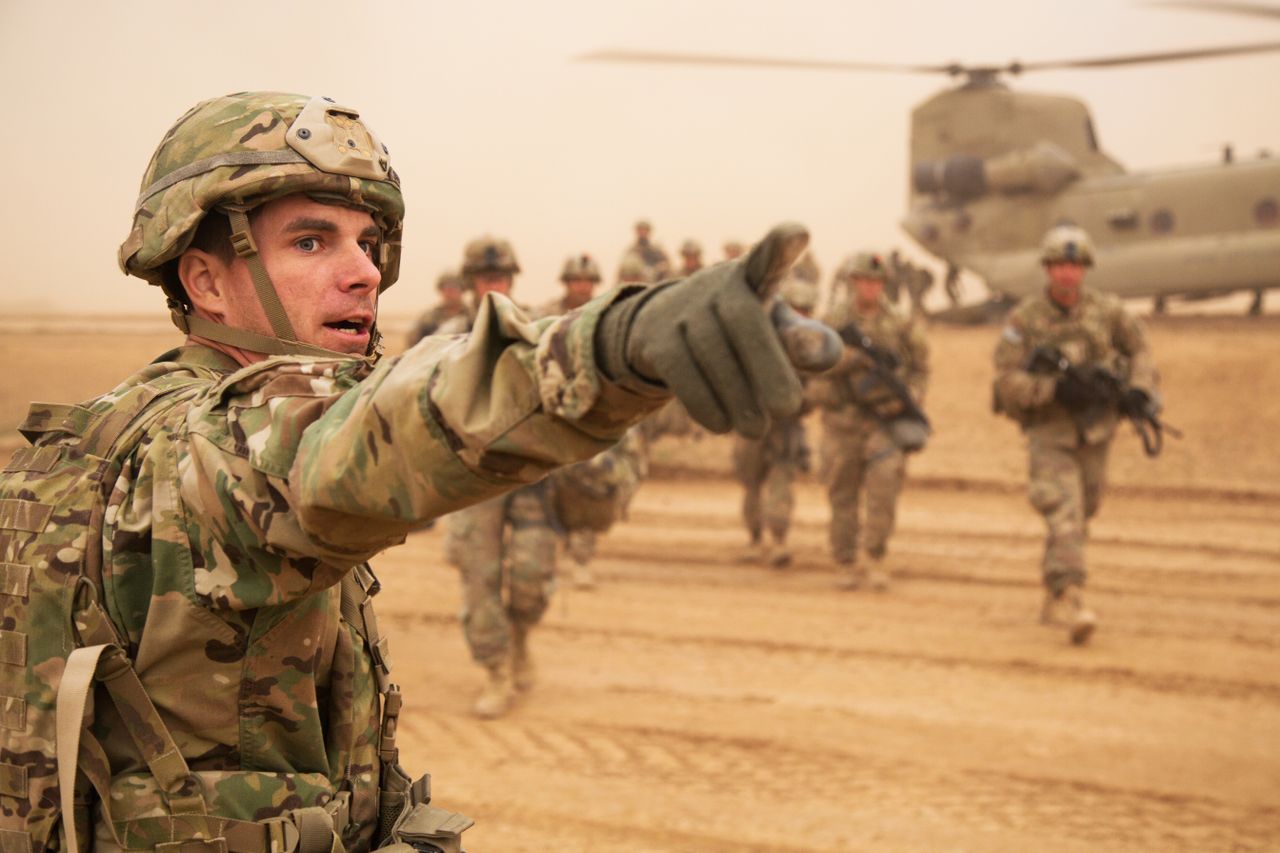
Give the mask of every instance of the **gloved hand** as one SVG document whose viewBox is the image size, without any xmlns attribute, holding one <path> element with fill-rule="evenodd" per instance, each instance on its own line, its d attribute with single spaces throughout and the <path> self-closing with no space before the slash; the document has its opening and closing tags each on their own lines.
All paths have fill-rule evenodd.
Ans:
<svg viewBox="0 0 1280 853">
<path fill-rule="evenodd" d="M 1071 371 L 1064 374 L 1057 379 L 1054 390 L 1054 399 L 1069 411 L 1074 412 L 1082 411 L 1096 401 L 1094 386 L 1077 371 Z"/>
<path fill-rule="evenodd" d="M 792 311 L 772 317 L 765 304 L 788 269 L 808 244 L 808 235 L 801 225 L 785 225 L 775 228 L 745 258 L 708 267 L 679 282 L 660 286 L 618 304 L 604 316 L 599 334 L 609 338 L 601 365 L 615 380 L 624 369 L 651 383 L 663 384 L 683 402 L 694 420 L 718 434 L 733 429 L 750 438 L 763 437 L 770 415 L 782 417 L 794 414 L 802 403 L 802 388 L 787 352 L 798 360 L 813 359 L 814 363 L 801 366 L 821 370 L 831 366 L 840 353 L 839 339 L 811 321 L 797 321 Z M 800 335 L 813 334 L 818 346 L 783 346 L 777 326 L 783 326 L 790 342 Z"/>
</svg>

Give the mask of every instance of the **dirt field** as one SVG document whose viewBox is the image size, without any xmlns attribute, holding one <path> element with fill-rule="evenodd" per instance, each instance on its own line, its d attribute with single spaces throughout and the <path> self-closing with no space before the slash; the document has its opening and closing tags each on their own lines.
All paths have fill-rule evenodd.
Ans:
<svg viewBox="0 0 1280 853">
<path fill-rule="evenodd" d="M 1280 387 L 1280 321 L 1170 317 L 1153 325 L 1152 339 L 1165 379 L 1168 418 L 1188 434 L 1153 463 L 1128 433 L 1117 443 L 1111 469 L 1115 485 L 1092 529 L 1090 600 L 1103 621 L 1091 647 L 1078 649 L 1036 623 L 1041 526 L 1020 491 L 1025 461 L 1016 428 L 989 415 L 990 355 L 995 329 L 937 329 L 933 337 L 936 368 L 929 403 L 938 431 L 931 448 L 913 461 L 891 555 L 898 582 L 887 595 L 836 593 L 824 552 L 826 509 L 816 484 L 806 483 L 799 494 L 795 566 L 781 573 L 738 563 L 737 488 L 722 477 L 729 449 L 723 439 L 658 446 L 659 477 L 642 487 L 630 519 L 602 542 L 596 592 L 561 590 L 534 642 L 542 681 L 508 719 L 485 723 L 468 714 L 482 675 L 469 661 L 458 623 L 459 583 L 441 558 L 439 531 L 420 534 L 375 564 L 388 590 L 378 605 L 412 709 L 401 729 L 408 764 L 434 772 L 437 802 L 478 818 L 467 844 L 472 853 L 499 851 L 1176 850 L 1280 849 Z M 75 334 L 62 324 L 50 332 L 9 329 L 0 347 L 9 369 L 0 383 L 1 444 L 10 444 L 26 398 L 75 400 L 103 388 L 175 340 L 169 332 Z"/>
</svg>

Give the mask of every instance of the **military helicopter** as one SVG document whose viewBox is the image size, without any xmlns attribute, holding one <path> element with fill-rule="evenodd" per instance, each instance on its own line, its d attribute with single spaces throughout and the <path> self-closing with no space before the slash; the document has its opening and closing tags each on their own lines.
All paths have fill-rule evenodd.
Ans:
<svg viewBox="0 0 1280 853">
<path fill-rule="evenodd" d="M 1077 98 L 1012 90 L 1003 78 L 1048 69 L 1100 68 L 1280 51 L 1279 42 L 997 66 L 917 65 L 776 59 L 624 50 L 599 51 L 578 58 L 589 61 L 945 74 L 961 81 L 916 106 L 911 120 L 909 209 L 899 225 L 927 252 L 946 263 L 951 281 L 965 268 L 981 277 L 995 296 L 987 306 L 954 319 L 975 319 L 995 314 L 1021 296 L 1044 286 L 1038 262 L 1040 237 L 1054 224 L 1068 221 L 1084 227 L 1094 239 L 1100 261 L 1089 283 L 1124 297 L 1154 297 L 1158 313 L 1168 298 L 1199 299 L 1243 290 L 1255 293 L 1250 313 L 1261 313 L 1264 291 L 1280 286 L 1280 159 L 1237 160 L 1226 150 L 1221 161 L 1205 166 L 1129 173 L 1099 146 L 1088 107 Z M 1239 2 L 1231 11 L 1280 17 L 1280 9 Z M 1219 4 L 1177 3 L 1216 9 Z"/>
</svg>

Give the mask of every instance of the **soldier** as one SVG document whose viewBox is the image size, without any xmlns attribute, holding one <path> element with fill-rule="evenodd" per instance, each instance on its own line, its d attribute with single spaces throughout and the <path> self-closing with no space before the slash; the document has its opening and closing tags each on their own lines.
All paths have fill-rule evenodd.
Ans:
<svg viewBox="0 0 1280 853">
<path fill-rule="evenodd" d="M 1119 418 L 1115 404 L 1097 400 L 1093 389 L 1081 382 L 1078 373 L 1038 372 L 1035 356 L 1052 346 L 1056 357 L 1083 371 L 1107 369 L 1127 383 L 1127 402 L 1144 409 L 1158 410 L 1157 375 L 1141 324 L 1125 311 L 1119 299 L 1082 286 L 1087 268 L 1093 264 L 1093 249 L 1088 234 L 1076 226 L 1065 225 L 1052 228 L 1043 239 L 1041 257 L 1048 278 L 1044 292 L 1026 297 L 1010 315 L 995 352 L 995 408 L 1017 422 L 1028 440 L 1030 503 L 1045 517 L 1047 536 L 1041 571 L 1046 592 L 1040 620 L 1047 625 L 1066 626 L 1071 643 L 1084 644 L 1096 628 L 1096 615 L 1084 605 L 1082 592 L 1086 577 L 1084 553 L 1089 521 L 1099 509 L 1104 487 L 1107 455 Z"/>
<path fill-rule="evenodd" d="M 24 592 L 0 597 L 6 655 L 0 670 L 5 729 L 3 772 L 9 797 L 0 819 L 6 849 L 76 853 L 92 842 L 97 851 L 363 852 L 385 842 L 407 852 L 399 827 L 410 820 L 417 845 L 457 853 L 467 820 L 425 804 L 430 792 L 399 769 L 394 737 L 401 702 L 369 601 L 379 587 L 365 562 L 435 517 L 543 478 L 551 469 L 599 454 L 676 390 L 709 428 L 761 434 L 768 415 L 790 415 L 800 403 L 800 387 L 755 293 L 784 230 L 755 263 L 720 267 L 663 288 L 616 290 L 562 319 L 531 322 L 506 298 L 488 295 L 468 338 L 428 338 L 401 356 L 377 360 L 377 297 L 397 279 L 405 204 L 388 153 L 354 109 L 327 100 L 273 92 L 243 92 L 197 104 L 168 131 L 148 166 L 120 261 L 123 270 L 162 288 L 185 341 L 103 396 L 76 406 L 34 405 L 22 430 L 36 446 L 18 451 L 0 475 L 0 531 L 5 541 L 5 577 Z"/>
<path fill-rule="evenodd" d="M 436 285 L 439 301 L 420 316 L 410 334 L 407 343 L 411 347 L 423 338 L 433 334 L 450 334 L 464 331 L 470 327 L 470 312 L 465 300 L 465 280 L 453 270 L 443 272 L 438 278 Z"/>
<path fill-rule="evenodd" d="M 688 238 L 681 246 L 682 267 L 679 274 L 687 276 L 703 268 L 702 251 L 702 246 L 696 241 Z"/>
<path fill-rule="evenodd" d="M 602 278 L 598 264 L 586 252 L 566 259 L 562 268 L 560 280 L 565 289 L 563 295 L 541 306 L 536 313 L 540 317 L 561 315 L 580 307 L 589 301 Z"/>
<path fill-rule="evenodd" d="M 476 715 L 490 720 L 509 712 L 518 691 L 529 691 L 536 683 L 536 670 L 529 647 L 529 635 L 545 612 L 555 588 L 556 521 L 551 504 L 551 480 L 544 480 L 455 512 L 447 518 L 445 555 L 460 571 L 463 593 L 462 626 L 472 658 L 487 671 L 487 682 L 472 707 Z M 490 292 L 510 298 L 519 265 L 510 242 L 486 234 L 466 244 L 462 272 L 480 301 Z"/>
<path fill-rule="evenodd" d="M 810 470 L 810 450 L 801 416 L 803 412 L 794 417 L 773 419 L 763 439 L 752 439 L 736 436 L 733 445 L 733 466 L 736 477 L 744 488 L 742 515 L 751 540 L 743 557 L 750 562 L 760 561 L 775 568 L 782 568 L 790 564 L 792 556 L 786 542 L 794 505 L 792 483 L 798 473 Z M 818 301 L 817 285 L 793 272 L 778 294 L 794 309 L 805 316 L 812 316 Z M 763 536 L 767 527 L 768 541 Z"/>
<path fill-rule="evenodd" d="M 724 242 L 722 249 L 725 260 L 733 260 L 741 256 L 744 252 L 744 247 L 741 242 L 734 240 Z"/>
<path fill-rule="evenodd" d="M 619 265 L 618 274 L 618 286 L 623 286 L 629 284 L 637 284 L 641 285 L 650 283 L 648 271 L 641 260 L 636 256 L 628 254 L 624 256 Z"/>
<path fill-rule="evenodd" d="M 928 347 L 921 327 L 892 308 L 882 293 L 887 270 L 880 255 L 863 252 L 842 266 L 841 276 L 847 276 L 847 293 L 837 295 L 824 321 L 844 335 L 855 329 L 868 339 L 873 352 L 848 345 L 839 365 L 812 381 L 811 397 L 822 409 L 822 468 L 831 507 L 830 542 L 840 588 L 855 589 L 865 584 L 878 591 L 887 589 L 890 578 L 885 562 L 888 541 L 894 526 L 897 500 L 905 470 L 905 450 L 914 449 L 892 427 L 907 401 L 885 392 L 885 384 L 876 371 L 888 369 L 904 386 L 917 406 L 922 402 L 928 375 Z M 863 493 L 866 499 L 865 524 L 858 517 Z"/>
<path fill-rule="evenodd" d="M 636 238 L 635 243 L 624 252 L 624 257 L 630 257 L 638 260 L 645 270 L 646 281 L 655 283 L 665 280 L 671 275 L 670 262 L 665 250 L 651 240 L 652 225 L 647 219 L 641 219 L 636 222 L 634 227 Z"/>
</svg>

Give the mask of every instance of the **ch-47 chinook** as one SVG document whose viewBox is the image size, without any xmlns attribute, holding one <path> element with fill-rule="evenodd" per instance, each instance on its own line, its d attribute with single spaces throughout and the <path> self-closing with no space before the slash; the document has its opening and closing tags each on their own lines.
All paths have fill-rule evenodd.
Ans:
<svg viewBox="0 0 1280 853">
<path fill-rule="evenodd" d="M 1280 41 L 1245 45 L 1058 61 L 1014 63 L 1004 66 L 916 65 L 774 59 L 614 50 L 592 53 L 580 58 L 601 61 L 946 74 L 962 80 L 912 110 L 909 209 L 900 226 L 924 249 L 947 264 L 949 278 L 965 268 L 980 276 L 995 295 L 992 310 L 1044 285 L 1038 262 L 1040 238 L 1051 225 L 1068 221 L 1084 227 L 1093 237 L 1100 258 L 1089 284 L 1125 297 L 1154 297 L 1159 311 L 1168 297 L 1199 299 L 1242 290 L 1255 292 L 1251 313 L 1261 312 L 1263 291 L 1280 286 L 1280 160 L 1263 157 L 1249 161 L 1229 157 L 1205 166 L 1129 173 L 1099 146 L 1087 105 L 1075 98 L 1013 90 L 1001 78 L 1031 71 L 1071 68 L 1100 68 L 1280 51 Z"/>
</svg>

